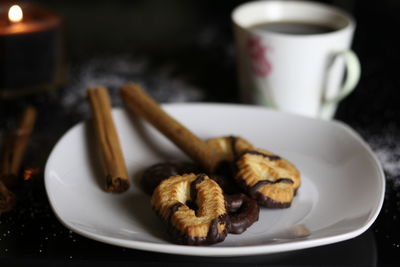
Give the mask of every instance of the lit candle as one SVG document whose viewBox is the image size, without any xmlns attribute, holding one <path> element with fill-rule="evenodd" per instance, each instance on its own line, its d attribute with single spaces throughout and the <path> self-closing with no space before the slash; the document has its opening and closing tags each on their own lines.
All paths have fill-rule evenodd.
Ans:
<svg viewBox="0 0 400 267">
<path fill-rule="evenodd" d="M 0 5 L 0 98 L 11 98 L 45 90 L 53 89 L 61 84 L 64 78 L 65 71 L 63 41 L 61 27 L 61 18 L 56 14 L 40 6 L 32 4 L 16 4 L 14 5 Z"/>
</svg>

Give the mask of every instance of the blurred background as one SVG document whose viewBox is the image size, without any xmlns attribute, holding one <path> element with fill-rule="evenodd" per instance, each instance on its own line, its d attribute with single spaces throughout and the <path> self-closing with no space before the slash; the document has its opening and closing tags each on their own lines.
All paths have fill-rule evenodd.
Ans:
<svg viewBox="0 0 400 267">
<path fill-rule="evenodd" d="M 244 2 L 240 0 L 223 1 L 149 0 L 133 0 L 63 1 L 37 0 L 37 2 L 59 13 L 64 19 L 66 57 L 69 68 L 67 83 L 64 87 L 81 87 L 101 83 L 107 86 L 114 86 L 129 79 L 138 80 L 153 90 L 157 98 L 162 101 L 198 101 L 239 102 L 235 65 L 235 58 L 230 14 L 234 7 Z M 319 1 L 340 7 L 350 12 L 356 18 L 357 26 L 353 44 L 353 48 L 360 58 L 362 66 L 362 79 L 356 91 L 341 105 L 337 114 L 338 118 L 344 117 L 350 112 L 356 123 L 385 125 L 397 116 L 400 108 L 397 104 L 399 79 L 396 73 L 400 55 L 398 50 L 399 44 L 396 37 L 396 30 L 400 24 L 399 20 L 400 2 L 393 0 L 374 1 L 352 0 L 327 0 Z M 373 121 L 365 114 L 374 114 L 380 112 L 379 119 Z"/>
<path fill-rule="evenodd" d="M 234 102 L 238 101 L 235 61 L 230 14 L 234 7 L 244 2 L 240 0 L 221 1 L 153 0 L 133 0 L 63 1 L 37 0 L 42 4 L 61 14 L 65 22 L 65 28 L 67 59 L 70 64 L 70 82 L 76 79 L 81 79 L 84 71 L 110 74 L 108 83 L 118 83 L 118 78 L 144 74 L 153 76 L 152 83 L 148 80 L 149 86 L 162 87 L 161 91 L 170 83 L 177 83 L 175 87 L 187 88 L 188 92 L 183 98 L 190 100 Z M 399 75 L 397 75 L 397 64 L 400 58 L 399 43 L 396 32 L 400 24 L 400 2 L 395 0 L 370 1 L 366 0 L 328 0 L 320 1 L 348 10 L 356 19 L 358 26 L 354 37 L 353 48 L 360 58 L 362 66 L 362 77 L 359 86 L 338 110 L 337 117 L 345 117 L 350 111 L 355 123 L 385 125 L 399 114 L 398 95 Z M 180 100 L 169 98 L 166 92 L 160 92 L 162 100 Z M 373 122 L 367 114 L 381 113 Z M 164 88 L 159 82 L 165 82 Z M 105 68 L 100 71 L 95 68 Z M 107 79 L 103 76 L 97 79 Z"/>
</svg>

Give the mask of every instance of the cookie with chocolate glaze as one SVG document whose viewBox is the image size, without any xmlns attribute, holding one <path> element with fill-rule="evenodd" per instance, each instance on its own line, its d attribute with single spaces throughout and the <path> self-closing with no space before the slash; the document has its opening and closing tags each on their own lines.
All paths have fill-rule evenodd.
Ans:
<svg viewBox="0 0 400 267">
<path fill-rule="evenodd" d="M 154 191 L 151 201 L 152 207 L 165 223 L 166 222 L 169 233 L 173 242 L 180 244 L 191 245 L 208 245 L 223 241 L 227 235 L 228 227 L 228 220 L 223 193 L 221 189 L 217 183 L 204 174 L 186 174 L 179 176 L 173 176 L 161 182 L 159 186 Z"/>
<path fill-rule="evenodd" d="M 301 182 L 300 177 L 300 173 L 294 165 L 285 159 L 266 150 L 260 149 L 246 150 L 237 158 L 236 163 L 237 171 L 235 177 L 236 181 L 238 182 L 251 198 L 256 199 L 259 205 L 270 208 L 289 208 Z"/>
</svg>

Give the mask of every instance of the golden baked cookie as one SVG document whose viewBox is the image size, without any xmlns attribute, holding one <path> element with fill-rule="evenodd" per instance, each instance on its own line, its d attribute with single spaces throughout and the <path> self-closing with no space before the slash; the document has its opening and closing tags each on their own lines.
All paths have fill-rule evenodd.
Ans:
<svg viewBox="0 0 400 267">
<path fill-rule="evenodd" d="M 161 182 L 153 193 L 151 201 L 153 208 L 156 212 L 168 226 L 168 231 L 172 239 L 175 243 L 191 245 L 202 245 L 211 244 L 223 241 L 227 234 L 229 224 L 222 190 L 217 183 L 204 174 L 193 174 L 188 174 L 173 176 Z"/>
<path fill-rule="evenodd" d="M 258 201 L 259 205 L 271 208 L 285 208 L 290 207 L 292 201 L 300 184 L 300 173 L 294 165 L 288 161 L 266 150 L 260 149 L 244 151 L 237 159 L 236 162 L 237 171 L 235 177 L 236 181 L 244 188 L 248 195 Z"/>
</svg>

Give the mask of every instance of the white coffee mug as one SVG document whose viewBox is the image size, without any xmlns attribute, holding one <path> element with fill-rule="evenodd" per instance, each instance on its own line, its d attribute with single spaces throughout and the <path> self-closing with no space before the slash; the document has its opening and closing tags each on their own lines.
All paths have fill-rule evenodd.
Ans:
<svg viewBox="0 0 400 267">
<path fill-rule="evenodd" d="M 336 110 L 337 103 L 347 96 L 356 86 L 360 77 L 360 64 L 357 57 L 350 47 L 355 27 L 355 21 L 348 13 L 338 8 L 319 3 L 302 1 L 256 1 L 239 5 L 232 13 L 237 52 L 238 71 L 242 98 L 244 102 L 264 105 L 284 111 L 326 119 L 332 118 Z M 323 25 L 332 29 L 331 31 L 312 33 L 285 32 L 280 30 L 270 30 L 268 24 L 285 23 L 315 25 Z M 264 25 L 268 27 L 263 29 L 257 25 Z M 345 69 L 347 73 L 343 82 Z"/>
</svg>

